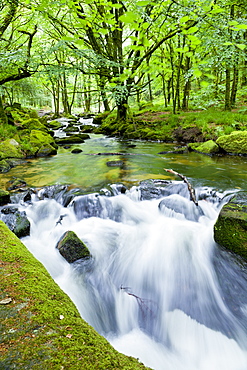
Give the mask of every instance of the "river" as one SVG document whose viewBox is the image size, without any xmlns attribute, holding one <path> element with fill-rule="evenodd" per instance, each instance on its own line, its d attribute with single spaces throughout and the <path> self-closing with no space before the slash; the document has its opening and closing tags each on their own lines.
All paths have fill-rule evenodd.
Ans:
<svg viewBox="0 0 247 370">
<path fill-rule="evenodd" d="M 83 318 L 111 342 L 116 349 L 126 354 L 136 357 L 155 370 L 247 370 L 247 272 L 244 262 L 217 246 L 213 239 L 213 225 L 222 206 L 230 194 L 247 189 L 247 159 L 243 157 L 210 157 L 195 153 L 183 154 L 157 154 L 165 149 L 163 143 L 129 142 L 93 135 L 91 139 L 78 146 L 84 151 L 78 154 L 71 154 L 70 150 L 61 148 L 57 156 L 32 160 L 13 169 L 0 177 L 3 185 L 13 176 L 20 177 L 30 186 L 37 187 L 56 184 L 70 184 L 83 190 L 83 194 L 77 196 L 65 207 L 61 199 L 42 198 L 42 190 L 33 196 L 31 204 L 20 204 L 21 210 L 25 210 L 31 223 L 31 235 L 22 239 L 24 244 L 44 265 L 55 280 L 74 302 Z M 66 262 L 55 247 L 59 239 L 66 230 L 72 230 L 86 243 L 92 256 L 89 260 L 76 262 L 72 265 Z M 170 168 L 186 176 L 195 188 L 199 206 L 190 201 L 187 186 L 172 174 L 164 172 L 164 168 Z M 121 167 L 108 167 L 107 161 L 122 161 Z M 122 153 L 112 156 L 99 153 Z M 176 180 L 169 184 L 163 180 Z M 125 187 L 115 185 L 121 182 Z M 62 223 L 58 222 L 62 214 Z"/>
</svg>

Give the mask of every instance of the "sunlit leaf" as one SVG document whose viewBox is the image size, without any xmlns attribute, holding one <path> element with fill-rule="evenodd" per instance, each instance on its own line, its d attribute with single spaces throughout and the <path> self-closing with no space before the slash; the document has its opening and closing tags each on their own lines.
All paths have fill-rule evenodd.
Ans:
<svg viewBox="0 0 247 370">
<path fill-rule="evenodd" d="M 135 22 L 137 20 L 137 16 L 134 12 L 130 11 L 127 12 L 119 17 L 119 20 L 127 24 L 130 23 L 130 24 Z"/>
<path fill-rule="evenodd" d="M 238 44 L 240 43 L 236 44 L 235 43 L 236 47 L 237 47 L 241 50 L 243 50 L 247 47 L 246 46 L 245 44 Z"/>
<path fill-rule="evenodd" d="M 201 77 L 202 73 L 199 69 L 195 69 L 193 72 L 194 76 L 198 78 Z"/>
</svg>

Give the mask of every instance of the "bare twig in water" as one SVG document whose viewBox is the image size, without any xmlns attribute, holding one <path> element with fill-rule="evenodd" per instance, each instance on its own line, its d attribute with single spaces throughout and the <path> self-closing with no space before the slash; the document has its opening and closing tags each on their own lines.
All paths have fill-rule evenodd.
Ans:
<svg viewBox="0 0 247 370">
<path fill-rule="evenodd" d="M 57 221 L 55 226 L 59 225 L 57 224 L 62 224 L 62 222 L 63 218 L 67 216 L 66 214 L 64 215 L 60 215 L 59 219 L 57 220 L 59 221 Z"/>
<path fill-rule="evenodd" d="M 154 302 L 150 300 L 141 298 L 135 294 L 130 292 L 130 288 L 128 287 L 124 287 L 121 285 L 120 289 L 122 290 L 130 296 L 132 296 L 136 299 L 142 313 L 143 317 L 146 317 L 146 314 L 148 311 L 150 315 L 154 317 L 155 315 L 154 309 L 153 311 L 150 307 L 150 306 L 154 306 Z"/>
<path fill-rule="evenodd" d="M 195 194 L 195 190 L 194 189 L 185 176 L 171 169 L 164 169 L 165 171 L 173 174 L 181 178 L 187 185 L 190 195 L 190 200 L 193 201 L 196 206 L 198 206 L 198 202 L 197 202 Z"/>
</svg>

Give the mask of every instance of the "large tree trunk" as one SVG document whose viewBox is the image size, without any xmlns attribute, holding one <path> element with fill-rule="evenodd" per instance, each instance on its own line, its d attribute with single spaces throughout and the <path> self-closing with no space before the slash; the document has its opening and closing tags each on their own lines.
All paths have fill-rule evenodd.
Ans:
<svg viewBox="0 0 247 370">
<path fill-rule="evenodd" d="M 98 85 L 99 83 L 100 95 L 103 103 L 104 109 L 104 111 L 110 111 L 110 108 L 107 96 L 105 90 L 105 88 L 106 80 L 104 76 L 100 76 Z"/>
<path fill-rule="evenodd" d="M 230 78 L 231 78 L 230 73 L 230 68 L 226 68 L 225 73 L 226 77 L 225 86 L 225 110 L 226 110 L 230 111 L 231 109 L 230 92 L 230 87 L 231 83 Z"/>
<path fill-rule="evenodd" d="M 3 107 L 2 97 L 0 94 L 0 125 L 5 124 L 9 121 L 8 120 Z"/>
<path fill-rule="evenodd" d="M 231 108 L 233 108 L 235 106 L 236 102 L 236 98 L 238 86 L 239 74 L 238 66 L 236 65 L 234 68 L 233 75 L 233 79 L 231 93 L 230 101 L 231 103 Z"/>
<path fill-rule="evenodd" d="M 125 98 L 120 101 L 122 102 L 118 102 L 117 105 L 117 121 L 120 122 L 125 123 L 127 121 L 128 111 L 128 99 Z"/>
<path fill-rule="evenodd" d="M 188 105 L 190 93 L 191 85 L 190 78 L 189 76 L 185 83 L 184 87 L 183 96 L 182 109 L 186 111 L 187 109 L 188 111 Z M 188 73 L 189 70 L 191 65 L 191 58 L 186 56 L 185 69 L 184 74 Z"/>
</svg>

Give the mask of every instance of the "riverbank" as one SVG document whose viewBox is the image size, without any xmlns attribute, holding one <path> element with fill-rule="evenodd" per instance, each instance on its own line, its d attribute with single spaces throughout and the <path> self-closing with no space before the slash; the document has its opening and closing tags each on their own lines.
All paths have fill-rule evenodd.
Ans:
<svg viewBox="0 0 247 370">
<path fill-rule="evenodd" d="M 34 370 L 59 369 L 76 369 L 81 370 L 104 369 L 129 369 L 147 369 L 138 360 L 125 356 L 114 350 L 112 346 L 81 318 L 75 306 L 64 292 L 57 285 L 40 262 L 39 263 L 21 242 L 7 227 L 4 223 L 0 220 L 0 239 L 1 265 L 0 274 L 1 294 L 0 299 L 1 333 L 2 341 L 0 347 L 0 368 L 8 370 L 17 368 Z"/>
</svg>

